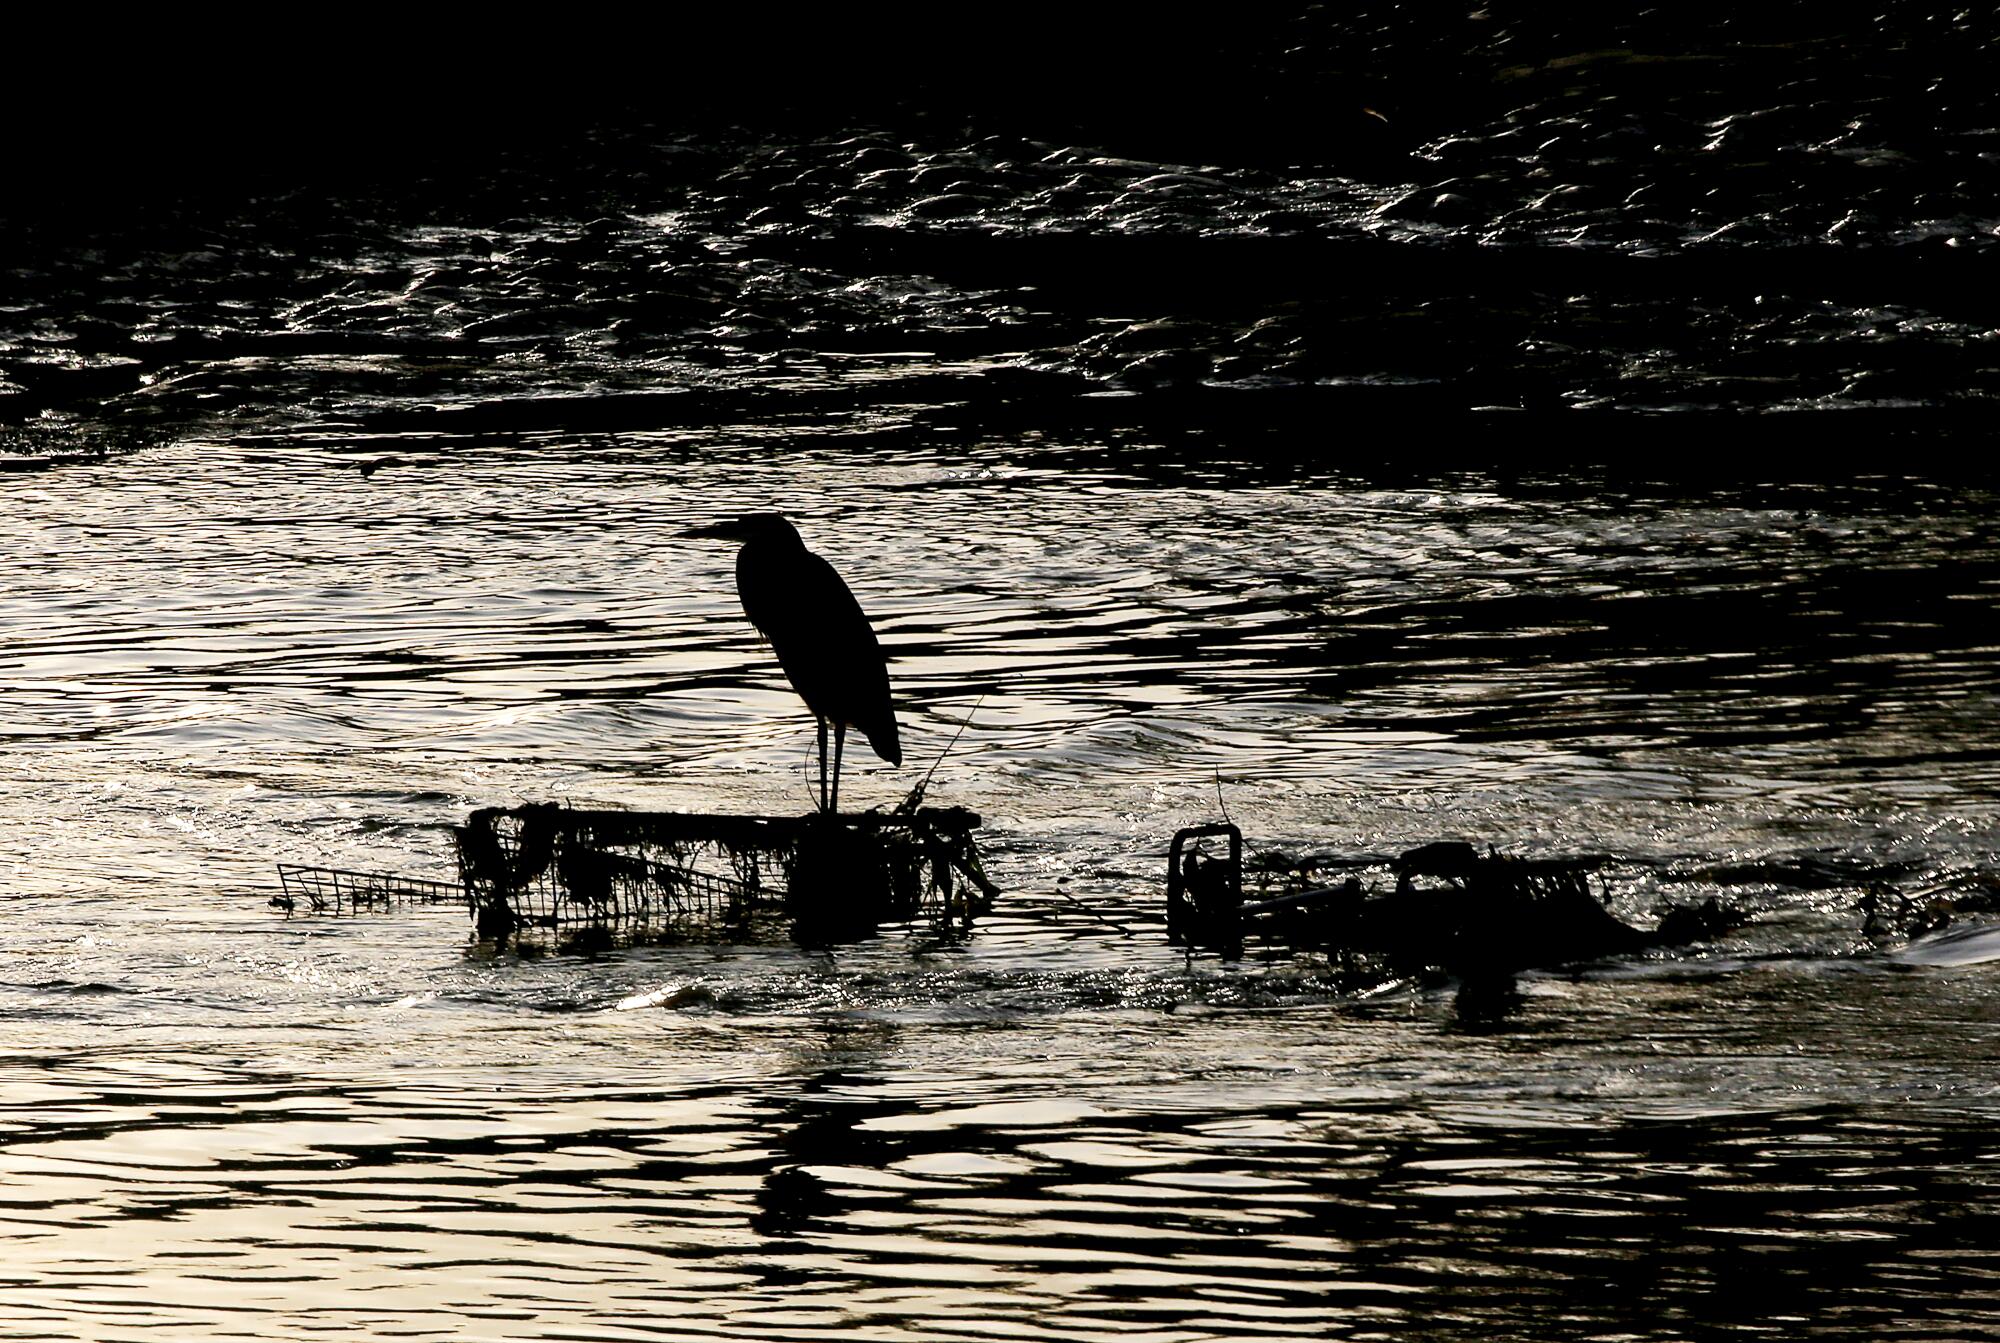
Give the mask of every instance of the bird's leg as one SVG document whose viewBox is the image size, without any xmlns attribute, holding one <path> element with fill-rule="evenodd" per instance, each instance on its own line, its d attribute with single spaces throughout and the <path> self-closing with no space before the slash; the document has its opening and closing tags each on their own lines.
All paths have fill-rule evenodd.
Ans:
<svg viewBox="0 0 2000 1343">
<path fill-rule="evenodd" d="M 835 747 L 832 780 L 832 798 L 830 810 L 836 814 L 838 813 L 838 782 L 844 747 L 845 721 L 835 723 Z"/>
<path fill-rule="evenodd" d="M 818 797 L 819 809 L 822 813 L 828 810 L 827 769 L 827 723 L 825 718 L 816 715 L 818 739 L 819 792 Z"/>
</svg>

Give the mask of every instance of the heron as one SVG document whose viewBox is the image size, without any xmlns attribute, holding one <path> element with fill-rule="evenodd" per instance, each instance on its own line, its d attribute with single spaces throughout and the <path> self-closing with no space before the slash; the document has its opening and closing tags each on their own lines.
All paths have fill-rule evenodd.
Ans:
<svg viewBox="0 0 2000 1343">
<path fill-rule="evenodd" d="M 827 560 L 807 549 L 795 527 L 780 514 L 765 511 L 690 530 L 690 536 L 739 541 L 735 564 L 738 592 L 747 617 L 771 646 L 789 682 L 816 718 L 818 733 L 820 811 L 837 814 L 839 776 L 847 728 L 858 728 L 879 758 L 900 767 L 902 755 L 884 656 L 872 626 L 850 588 Z M 830 725 L 834 742 L 831 785 L 828 778 L 827 741 Z"/>
</svg>

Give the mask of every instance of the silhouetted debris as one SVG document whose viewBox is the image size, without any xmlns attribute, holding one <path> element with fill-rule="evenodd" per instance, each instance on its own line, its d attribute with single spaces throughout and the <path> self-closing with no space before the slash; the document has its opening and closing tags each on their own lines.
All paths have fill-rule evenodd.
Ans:
<svg viewBox="0 0 2000 1343">
<path fill-rule="evenodd" d="M 280 865 L 281 893 L 270 904 L 291 913 L 344 914 L 447 901 L 465 902 L 479 938 L 500 945 L 538 942 L 584 947 L 616 942 L 739 940 L 785 927 L 802 942 L 819 943 L 868 935 L 882 923 L 920 918 L 961 926 L 989 908 L 998 891 L 985 875 L 973 833 L 981 818 L 962 808 L 777 817 L 572 808 L 552 803 L 480 809 L 453 830 L 460 874 L 456 884 L 387 874 Z"/>
<path fill-rule="evenodd" d="M 279 869 L 281 891 L 269 901 L 270 906 L 290 914 L 340 915 L 386 911 L 417 906 L 456 903 L 465 899 L 465 890 L 460 884 L 384 873 L 323 868 L 281 863 Z"/>
<path fill-rule="evenodd" d="M 1738 908 L 1723 903 L 1714 897 L 1709 897 L 1698 906 L 1673 906 L 1663 914 L 1653 936 L 1655 942 L 1662 945 L 1676 946 L 1713 940 L 1743 926 L 1749 917 Z"/>
<path fill-rule="evenodd" d="M 1944 931 L 1967 916 L 2000 913 L 2000 891 L 1984 884 L 1974 889 L 1924 892 L 1913 895 L 1872 887 L 1860 897 L 1864 935 L 1878 942 L 1910 941 Z"/>
<path fill-rule="evenodd" d="M 1439 842 L 1408 850 L 1387 865 L 1396 882 L 1388 893 L 1368 888 L 1356 873 L 1335 884 L 1306 885 L 1262 898 L 1244 899 L 1242 837 L 1234 825 L 1213 825 L 1180 830 L 1169 852 L 1167 919 L 1170 941 L 1234 956 L 1250 939 L 1332 954 L 1357 973 L 1372 965 L 1386 975 L 1441 970 L 1465 979 L 1502 980 L 1516 970 L 1559 965 L 1714 939 L 1747 921 L 1739 911 L 1715 901 L 1669 909 L 1654 930 L 1636 929 L 1613 915 L 1592 891 L 1590 877 L 1602 860 L 1522 858 L 1478 851 L 1466 842 Z M 1283 869 L 1301 877 L 1339 861 L 1321 857 L 1308 869 L 1285 863 Z M 1227 853 L 1210 853 L 1205 844 L 1226 839 Z"/>
</svg>

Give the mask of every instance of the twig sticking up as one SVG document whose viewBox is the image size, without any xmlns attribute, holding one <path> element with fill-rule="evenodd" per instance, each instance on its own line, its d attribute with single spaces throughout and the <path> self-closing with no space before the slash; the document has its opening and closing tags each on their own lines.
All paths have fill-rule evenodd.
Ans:
<svg viewBox="0 0 2000 1343">
<path fill-rule="evenodd" d="M 912 814 L 920 805 L 936 770 L 946 758 L 983 704 L 984 697 L 982 693 L 964 719 L 960 721 L 957 730 L 941 751 L 923 778 L 903 801 L 895 809 L 896 814 Z"/>
</svg>

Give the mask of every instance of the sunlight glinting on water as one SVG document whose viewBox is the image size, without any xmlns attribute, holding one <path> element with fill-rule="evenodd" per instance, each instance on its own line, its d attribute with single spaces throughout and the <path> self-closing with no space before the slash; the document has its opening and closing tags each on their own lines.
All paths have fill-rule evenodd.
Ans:
<svg viewBox="0 0 2000 1343">
<path fill-rule="evenodd" d="M 1929 513 L 1836 490 L 1812 526 L 1722 500 L 1579 499 L 1472 479 L 1390 490 L 1328 474 L 1161 487 L 1141 469 L 1040 462 L 1031 447 L 875 457 L 763 425 L 692 455 L 661 442 L 431 436 L 182 443 L 48 476 L 0 475 L 17 542 L 0 560 L 0 840 L 9 918 L 0 940 L 0 1340 L 398 1338 L 1287 1342 L 1303 1338 L 1993 1337 L 1995 938 L 1983 923 L 1894 944 L 1864 929 L 1862 899 L 1981 898 L 1996 867 L 1991 501 L 1969 495 Z M 270 908 L 278 860 L 453 878 L 448 827 L 475 807 L 525 801 L 797 815 L 811 806 L 811 724 L 735 604 L 728 554 L 681 538 L 692 523 L 782 507 L 855 584 L 892 653 L 906 767 L 849 753 L 843 802 L 890 807 L 937 761 L 930 800 L 975 808 L 1000 905 L 965 932 L 916 923 L 825 952 L 778 941 L 496 955 L 456 907 L 320 919 Z M 1418 978 L 1357 989 L 1333 957 L 1260 951 L 1234 962 L 1165 944 L 1159 885 L 1174 828 L 1227 814 L 1263 849 L 1357 860 L 1448 837 L 1530 853 L 1610 853 L 1609 907 L 1634 925 L 1718 895 L 1753 921 L 1705 945 L 1526 975 L 1491 1017 Z M 176 379 L 160 397 L 275 397 L 220 371 Z M 1926 573 L 1911 589 L 1865 580 L 1908 560 Z M 825 373 L 789 368 L 767 380 L 808 394 Z M 388 459 L 364 477 L 347 447 Z"/>
<path fill-rule="evenodd" d="M 1922 917 L 1996 892 L 1991 489 L 1888 477 L 1680 487 L 1602 473 L 1349 466 L 1342 418 L 1257 430 L 1257 388 L 1774 406 L 1879 396 L 1845 366 L 1889 328 L 1952 371 L 1984 329 L 1845 301 L 1570 302 L 1298 295 L 1284 265 L 1272 312 L 1157 322 L 1092 270 L 1108 236 L 1172 259 L 1187 201 L 1211 205 L 1217 234 L 1283 241 L 1284 213 L 1405 241 L 1433 236 L 1422 203 L 1334 175 L 1278 177 L 1021 143 L 919 153 L 881 136 L 752 151 L 693 172 L 673 208 L 485 227 L 388 218 L 349 241 L 249 229 L 167 255 L 172 316 L 125 344 L 191 353 L 101 360 L 38 316 L 67 284 L 119 288 L 155 262 L 71 260 L 20 301 L 28 335 L 0 350 L 8 373 L 103 378 L 105 425 L 56 406 L 11 433 L 85 448 L 125 415 L 137 449 L 21 456 L 0 476 L 0 1340 L 311 1337 L 1128 1339 L 1990 1335 L 1999 957 L 1992 927 L 1882 934 L 1861 913 L 1872 898 Z M 783 937 L 497 950 L 454 904 L 330 918 L 272 906 L 276 862 L 455 878 L 449 830 L 474 808 L 520 801 L 798 815 L 812 806 L 812 726 L 732 590 L 730 548 L 688 529 L 777 509 L 854 585 L 891 655 L 905 766 L 855 748 L 842 800 L 888 808 L 920 781 L 983 818 L 982 851 L 1003 894 L 969 929 L 913 919 L 875 937 L 811 948 Z M 1461 838 L 1515 854 L 1605 855 L 1595 890 L 1633 927 L 1718 897 L 1750 920 L 1695 944 L 1526 974 L 1493 1002 L 1418 975 L 1360 981 L 1339 956 L 1253 945 L 1240 959 L 1168 945 L 1161 891 L 1168 837 L 1228 817 L 1263 875 L 1362 870 L 1414 844 Z M 973 209 L 982 238 L 1077 243 L 1063 287 L 950 279 L 964 236 L 922 222 Z M 874 233 L 857 244 L 745 222 L 725 211 L 807 183 L 820 221 Z M 1139 394 L 1161 377 L 1240 398 L 1227 415 L 1162 415 Z M 1551 187 L 1508 228 L 1589 228 Z M 1508 352 L 1501 374 L 1465 370 L 1475 346 Z"/>
</svg>

